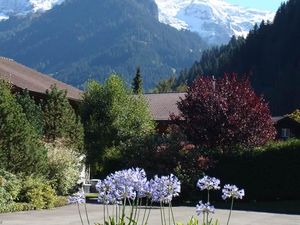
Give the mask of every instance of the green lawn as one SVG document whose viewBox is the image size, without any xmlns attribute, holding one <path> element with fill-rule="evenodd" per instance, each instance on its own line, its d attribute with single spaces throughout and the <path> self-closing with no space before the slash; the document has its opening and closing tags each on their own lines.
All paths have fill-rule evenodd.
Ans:
<svg viewBox="0 0 300 225">
<path fill-rule="evenodd" d="M 98 193 L 87 193 L 86 195 L 86 199 L 94 199 L 98 197 Z"/>
</svg>

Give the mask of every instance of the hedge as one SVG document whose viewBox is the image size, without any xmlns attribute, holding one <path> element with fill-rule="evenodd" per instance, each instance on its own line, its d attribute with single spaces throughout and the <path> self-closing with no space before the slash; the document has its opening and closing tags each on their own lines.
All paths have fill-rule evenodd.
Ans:
<svg viewBox="0 0 300 225">
<path fill-rule="evenodd" d="M 246 199 L 251 200 L 296 200 L 300 199 L 300 140 L 288 140 L 290 141 L 273 143 L 267 145 L 250 152 L 245 152 L 238 155 L 224 156 L 216 156 L 215 158 L 216 162 L 215 167 L 206 172 L 208 175 L 217 177 L 226 182 L 227 183 L 234 184 L 246 190 Z"/>
</svg>

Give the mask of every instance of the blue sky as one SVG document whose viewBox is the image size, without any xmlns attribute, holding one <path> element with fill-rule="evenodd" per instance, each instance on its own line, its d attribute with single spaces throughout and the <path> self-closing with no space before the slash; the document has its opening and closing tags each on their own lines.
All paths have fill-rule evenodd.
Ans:
<svg viewBox="0 0 300 225">
<path fill-rule="evenodd" d="M 265 10 L 272 11 L 276 11 L 282 2 L 286 1 L 284 0 L 226 0 L 227 2 L 242 6 L 246 7 L 250 7 L 252 8 Z"/>
</svg>

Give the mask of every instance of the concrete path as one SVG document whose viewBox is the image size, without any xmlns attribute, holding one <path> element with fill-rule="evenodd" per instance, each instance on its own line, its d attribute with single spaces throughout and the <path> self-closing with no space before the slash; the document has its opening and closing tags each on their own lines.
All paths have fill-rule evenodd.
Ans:
<svg viewBox="0 0 300 225">
<path fill-rule="evenodd" d="M 34 211 L 5 214 L 0 214 L 0 224 L 5 225 L 81 225 L 76 205 L 68 206 L 51 210 Z M 281 214 L 263 213 L 243 211 L 233 211 L 232 218 L 230 225 L 300 225 L 300 215 L 289 215 Z M 187 223 L 188 219 L 193 215 L 195 215 L 195 207 L 174 207 L 175 221 Z M 96 222 L 102 222 L 103 220 L 102 207 L 95 204 L 89 204 L 87 205 L 91 222 L 92 225 Z M 148 225 L 160 225 L 160 213 L 159 209 L 154 209 L 151 213 L 150 219 Z M 225 210 L 217 210 L 213 218 L 218 218 L 221 225 L 225 225 L 229 211 Z M 83 215 L 84 217 L 84 211 L 82 207 Z"/>
</svg>

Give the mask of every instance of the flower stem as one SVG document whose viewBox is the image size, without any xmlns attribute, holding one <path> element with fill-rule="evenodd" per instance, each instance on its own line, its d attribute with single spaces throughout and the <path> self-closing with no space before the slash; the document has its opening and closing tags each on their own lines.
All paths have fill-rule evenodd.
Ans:
<svg viewBox="0 0 300 225">
<path fill-rule="evenodd" d="M 232 198 L 230 211 L 229 214 L 228 218 L 227 223 L 226 225 L 229 225 L 229 223 L 231 216 L 233 207 L 234 199 L 235 198 Z"/>
<path fill-rule="evenodd" d="M 104 225 L 106 221 L 106 216 L 105 207 L 105 203 L 103 203 L 103 207 L 104 221 Z"/>
<path fill-rule="evenodd" d="M 82 225 L 84 225 L 84 224 L 81 213 L 79 203 L 77 203 L 77 206 L 79 215 L 81 222 Z"/>
<path fill-rule="evenodd" d="M 130 225 L 132 223 L 134 211 L 134 201 L 132 204 L 130 215 L 129 221 L 128 225 Z M 130 200 L 129 201 L 130 203 Z"/>
<path fill-rule="evenodd" d="M 171 212 L 170 214 L 171 208 L 169 203 L 168 212 L 168 218 L 169 222 L 168 220 L 169 224 L 170 225 L 171 225 L 171 214 L 170 216 Z"/>
<path fill-rule="evenodd" d="M 166 221 L 166 217 L 165 212 L 164 205 L 161 206 L 163 206 L 162 209 L 164 221 L 164 224 L 167 225 Z"/>
<path fill-rule="evenodd" d="M 174 225 L 176 224 L 174 215 L 171 201 L 170 204 L 171 213 L 173 222 Z"/>
<path fill-rule="evenodd" d="M 143 203 L 142 198 L 140 200 L 138 212 L 136 220 L 137 224 L 138 223 L 140 216 L 141 208 Z"/>
<path fill-rule="evenodd" d="M 148 204 L 149 199 L 147 197 L 146 202 L 146 203 L 145 207 L 142 221 L 142 225 L 144 225 L 144 222 L 147 210 Z"/>
<path fill-rule="evenodd" d="M 160 208 L 161 220 L 161 224 L 164 225 L 163 220 L 162 206 L 162 203 L 160 201 Z"/>
<path fill-rule="evenodd" d="M 87 206 L 85 202 L 84 207 L 85 205 L 85 211 L 86 217 L 88 224 L 89 225 L 90 225 L 90 223 L 88 213 Z"/>
<path fill-rule="evenodd" d="M 146 220 L 145 224 L 147 224 L 149 219 L 150 214 L 152 209 L 152 201 L 151 203 L 148 214 Z"/>
<path fill-rule="evenodd" d="M 209 219 L 209 213 L 207 211 L 206 216 L 206 225 L 210 224 L 208 223 Z"/>
<path fill-rule="evenodd" d="M 208 194 L 207 201 L 209 204 L 210 200 L 210 191 L 208 189 Z"/>
<path fill-rule="evenodd" d="M 125 216 L 125 211 L 126 203 L 126 199 L 125 197 L 123 205 L 122 214 L 121 220 L 123 223 Z"/>
</svg>

